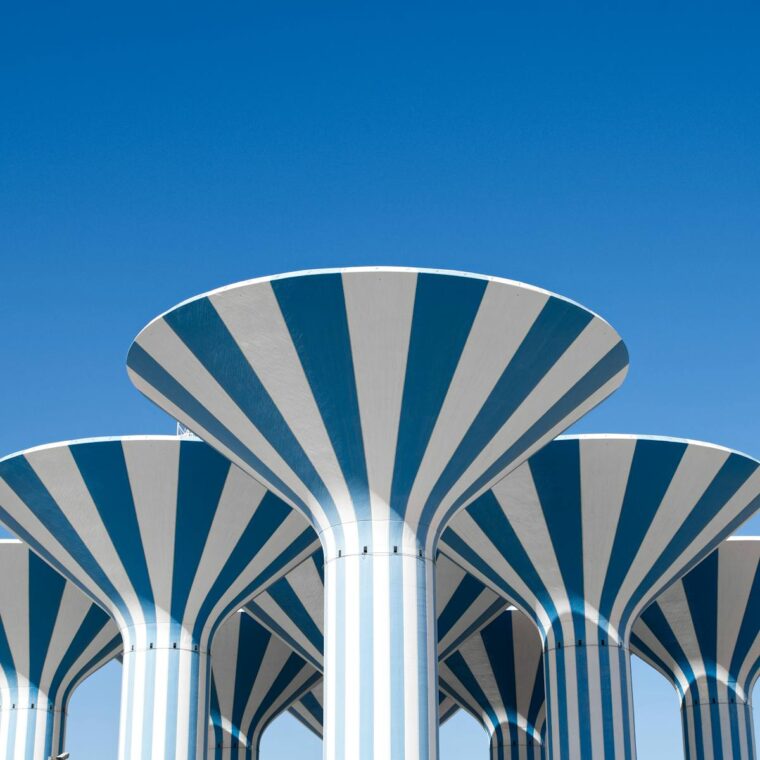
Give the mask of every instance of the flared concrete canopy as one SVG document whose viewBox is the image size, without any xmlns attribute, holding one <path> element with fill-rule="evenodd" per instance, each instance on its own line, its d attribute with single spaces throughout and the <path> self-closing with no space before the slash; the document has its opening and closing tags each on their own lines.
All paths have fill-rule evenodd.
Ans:
<svg viewBox="0 0 760 760">
<path fill-rule="evenodd" d="M 735 760 L 748 760 L 756 756 L 751 703 L 753 689 L 760 671 L 760 537 L 730 537 L 684 576 L 664 591 L 644 611 L 634 625 L 631 641 L 631 650 L 662 673 L 676 689 L 681 700 L 683 734 L 686 757 L 723 757 Z"/>
<path fill-rule="evenodd" d="M 0 757 L 22 760 L 35 760 L 64 750 L 66 709 L 72 692 L 87 677 L 118 654 L 122 648 L 122 640 L 117 628 L 107 613 L 31 551 L 28 546 L 15 539 L 2 539 L 0 543 Z"/>
<path fill-rule="evenodd" d="M 282 641 L 264 628 L 244 611 L 240 611 L 221 625 L 215 637 L 212 652 L 212 682 L 210 723 L 209 758 L 258 758 L 261 737 L 267 726 L 293 703 L 305 695 L 322 679 L 322 675 Z"/>
<path fill-rule="evenodd" d="M 145 395 L 311 518 L 318 530 L 345 526 L 334 539 L 343 551 L 379 542 L 368 521 L 391 521 L 389 542 L 429 548 L 447 517 L 616 389 L 626 374 L 628 358 L 624 345 L 609 324 L 575 303 L 539 289 L 503 279 L 452 272 L 381 267 L 303 272 L 239 283 L 187 301 L 153 321 L 140 333 L 127 356 L 130 378 Z"/>
<path fill-rule="evenodd" d="M 635 751 L 628 643 L 634 619 L 658 594 L 706 556 L 760 507 L 760 465 L 754 459 L 718 446 L 685 440 L 636 436 L 560 436 L 455 516 L 442 535 L 441 550 L 534 618 L 544 641 L 547 694 L 547 726 L 550 757 L 572 760 L 634 756 Z"/>
<path fill-rule="evenodd" d="M 155 760 L 203 757 L 207 735 L 208 695 L 208 651 L 215 629 L 227 615 L 313 552 L 319 540 L 301 515 L 206 444 L 193 438 L 141 436 L 77 441 L 39 447 L 0 460 L 0 520 L 60 572 L 111 613 L 124 639 L 123 693 L 119 756 L 123 759 L 137 757 Z"/>
<path fill-rule="evenodd" d="M 532 621 L 512 606 L 461 644 L 456 651 L 443 660 L 438 668 L 441 690 L 466 710 L 485 728 L 491 740 L 491 757 L 519 757 L 528 760 L 539 760 L 542 756 L 542 736 L 545 720 L 545 703 L 544 676 L 541 639 Z"/>
</svg>

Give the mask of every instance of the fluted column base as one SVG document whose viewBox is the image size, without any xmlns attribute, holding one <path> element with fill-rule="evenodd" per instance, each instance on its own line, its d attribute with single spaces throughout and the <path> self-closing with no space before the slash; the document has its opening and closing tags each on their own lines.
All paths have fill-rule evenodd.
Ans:
<svg viewBox="0 0 760 760">
<path fill-rule="evenodd" d="M 434 598 L 434 562 L 419 550 L 392 543 L 386 547 L 359 544 L 358 551 L 338 538 L 323 544 L 336 548 L 325 552 L 325 641 L 324 760 L 428 760 L 437 758 L 437 670 Z"/>
<path fill-rule="evenodd" d="M 716 701 L 683 703 L 681 710 L 685 760 L 756 760 L 752 711 L 752 705 L 741 699 Z"/>
<path fill-rule="evenodd" d="M 629 652 L 626 647 L 608 641 L 601 630 L 593 639 L 568 642 L 559 641 L 544 650 L 545 677 L 547 694 L 547 757 L 551 760 L 632 760 L 636 757 Z"/>
<path fill-rule="evenodd" d="M 0 696 L 0 757 L 16 760 L 47 760 L 51 755 L 63 752 L 63 729 L 65 721 L 65 713 L 48 702 L 47 698 L 28 694 L 28 689 L 24 695 Z"/>
<path fill-rule="evenodd" d="M 208 729 L 208 695 L 209 659 L 207 654 L 196 646 L 179 641 L 171 642 L 169 637 L 156 636 L 156 643 L 143 641 L 136 645 L 128 644 L 126 636 L 123 661 L 119 751 L 119 760 L 206 760 Z"/>
<path fill-rule="evenodd" d="M 490 760 L 544 760 L 544 748 L 540 740 L 532 737 L 519 727 L 511 724 L 502 724 L 491 734 L 490 749 Z"/>
</svg>

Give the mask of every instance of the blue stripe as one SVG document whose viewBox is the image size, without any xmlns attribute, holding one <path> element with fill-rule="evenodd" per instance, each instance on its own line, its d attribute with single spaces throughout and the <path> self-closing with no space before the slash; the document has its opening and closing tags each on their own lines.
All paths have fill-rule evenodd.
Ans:
<svg viewBox="0 0 760 760">
<path fill-rule="evenodd" d="M 421 522 L 425 526 L 432 521 L 441 501 L 485 447 L 511 418 L 528 396 L 578 337 L 593 317 L 591 313 L 563 300 L 551 297 L 547 301 L 462 439 L 431 491 L 424 507 Z"/>
<path fill-rule="evenodd" d="M 320 652 L 324 652 L 324 637 L 322 632 L 308 610 L 304 606 L 299 597 L 294 591 L 287 578 L 281 578 L 269 587 L 267 591 L 278 606 L 288 617 L 314 648 Z"/>
<path fill-rule="evenodd" d="M 744 665 L 748 654 L 751 650 L 756 637 L 760 618 L 760 564 L 756 569 L 749 594 L 745 605 L 743 617 L 738 634 L 732 659 L 729 668 L 729 674 L 734 679 Z M 748 695 L 750 687 L 754 680 L 754 673 L 760 663 L 760 658 L 753 669 L 748 675 L 747 681 L 741 686 Z"/>
<path fill-rule="evenodd" d="M 687 520 L 670 541 L 658 559 L 652 566 L 627 604 L 621 620 L 626 624 L 634 607 L 646 593 L 656 587 L 656 583 L 666 572 L 675 557 L 682 556 L 706 526 L 753 474 L 759 465 L 755 461 L 741 455 L 732 453 L 728 457 L 712 481 L 691 511 Z M 745 519 L 751 515 L 760 505 L 760 497 L 756 497 L 741 513 L 737 519 L 733 521 L 717 534 L 694 559 L 692 566 L 708 554 Z M 656 593 L 660 593 L 665 589 L 659 588 Z M 691 567 L 686 567 L 683 572 L 687 572 Z"/>
<path fill-rule="evenodd" d="M 324 716 L 322 706 L 312 692 L 303 695 L 299 701 L 303 707 L 314 719 L 320 726 L 324 726 Z M 308 723 L 304 724 L 310 727 Z"/>
<path fill-rule="evenodd" d="M 360 684 L 359 692 L 361 729 L 360 734 L 360 758 L 371 758 L 374 753 L 374 692 L 373 685 L 375 677 L 382 678 L 384 674 L 375 673 L 373 637 L 370 633 L 375 630 L 373 609 L 374 591 L 373 587 L 374 559 L 372 555 L 359 557 L 360 568 L 359 573 L 360 594 L 359 607 L 361 633 L 359 643 L 360 672 L 355 674 Z M 424 681 L 420 681 L 420 689 L 424 688 Z"/>
<path fill-rule="evenodd" d="M 585 639 L 585 607 L 583 566 L 580 560 L 584 555 L 581 498 L 580 465 L 580 443 L 576 438 L 554 442 L 531 457 L 528 462 L 551 543 L 563 579 L 563 583 L 570 605 L 575 639 Z M 542 607 L 549 610 L 553 607 L 552 591 L 543 587 L 536 595 Z"/>
<path fill-rule="evenodd" d="M 505 614 L 496 619 L 481 632 L 481 636 L 490 665 L 508 721 L 510 734 L 510 743 L 516 743 L 518 719 L 517 706 L 518 701 L 514 652 L 514 633 L 512 623 L 513 619 L 511 615 Z"/>
<path fill-rule="evenodd" d="M 636 441 L 624 496 L 600 602 L 600 611 L 604 618 L 609 617 L 625 578 L 646 535 L 686 451 L 686 444 L 670 441 L 640 439 Z"/>
<path fill-rule="evenodd" d="M 391 711 L 390 722 L 391 738 L 390 742 L 391 758 L 404 758 L 405 720 L 403 710 L 405 690 L 404 665 L 403 657 L 404 647 L 404 608 L 402 603 L 389 604 L 388 610 L 390 627 L 390 697 Z M 403 589 L 403 561 L 393 561 L 392 557 L 389 563 L 389 580 L 388 589 Z M 344 705 L 339 705 L 340 709 L 336 714 L 345 716 Z M 339 655 L 341 666 L 345 659 Z M 346 676 L 342 672 L 338 675 L 342 678 Z M 341 644 L 342 635 L 337 643 Z M 344 693 L 342 688 L 338 693 Z"/>
<path fill-rule="evenodd" d="M 142 541 L 121 441 L 102 441 L 94 445 L 83 444 L 70 446 L 69 449 L 106 530 L 141 605 L 146 624 L 155 624 L 155 603 Z"/>
<path fill-rule="evenodd" d="M 173 404 L 186 415 L 189 420 L 193 420 L 231 452 L 238 457 L 282 494 L 294 505 L 308 516 L 309 510 L 297 494 L 256 456 L 194 397 L 185 389 L 149 355 L 135 342 L 130 350 L 128 361 L 128 366 L 162 395 L 171 399 Z"/>
<path fill-rule="evenodd" d="M 264 495 L 234 546 L 201 605 L 196 619 L 195 630 L 200 631 L 220 598 L 225 595 L 254 557 L 258 556 L 270 541 L 275 532 L 290 515 L 291 509 L 274 494 L 267 491 Z M 217 619 L 221 620 L 235 606 L 248 601 L 251 594 L 268 580 L 273 577 L 304 548 L 317 539 L 311 528 L 305 528 L 304 532 L 285 549 L 276 548 L 275 556 L 259 575 L 248 584 L 233 600 L 229 600 L 222 613 Z M 194 572 L 188 572 L 188 582 L 192 583 Z M 201 537 L 205 541 L 207 534 L 203 533 Z"/>
<path fill-rule="evenodd" d="M 317 660 L 294 638 L 278 623 L 259 606 L 255 599 L 246 604 L 246 609 L 261 623 L 274 633 L 307 661 L 316 668 L 321 671 L 323 668 L 323 663 Z"/>
<path fill-rule="evenodd" d="M 718 617 L 718 553 L 714 552 L 682 579 L 682 583 L 691 618 L 694 623 L 694 633 L 707 680 L 710 700 L 717 698 L 717 675 Z"/>
<path fill-rule="evenodd" d="M 212 525 L 214 520 L 231 465 L 227 460 L 210 447 L 193 443 L 180 443 L 176 504 L 171 601 L 172 637 L 179 638 L 186 606 Z M 218 600 L 218 579 L 204 601 L 204 607 Z M 196 622 L 196 627 L 205 623 L 205 614 L 202 619 Z M 228 579 L 228 587 L 234 579 Z M 248 558 L 257 553 L 252 551 Z M 229 557 L 225 566 L 229 564 Z"/>
<path fill-rule="evenodd" d="M 131 618 L 121 596 L 103 571 L 86 545 L 24 456 L 17 456 L 0 462 L 0 475 L 25 505 L 59 542 L 70 555 L 77 558 L 77 563 L 101 590 L 105 598 L 113 603 L 129 623 Z M 69 576 L 63 565 L 46 550 L 3 509 L 0 514 L 4 523 L 11 529 L 14 534 L 29 544 L 37 546 L 41 555 L 47 562 L 60 571 L 62 575 Z M 78 587 L 91 597 L 92 593 L 78 581 L 74 581 Z"/>
<path fill-rule="evenodd" d="M 109 616 L 101 609 L 93 605 L 89 609 L 59 662 L 50 684 L 49 694 L 52 698 L 56 698 L 62 680 L 67 676 L 76 662 L 91 645 L 97 637 L 110 622 Z"/>
<path fill-rule="evenodd" d="M 33 691 L 32 698 L 33 703 L 38 700 L 37 692 L 44 667 L 66 584 L 65 579 L 35 555 L 28 552 L 28 569 L 29 619 L 26 623 L 29 639 L 29 674 L 30 686 Z"/>
<path fill-rule="evenodd" d="M 248 584 L 233 598 L 226 603 L 219 614 L 211 630 L 211 636 L 225 618 L 235 609 L 243 606 L 274 577 L 284 572 L 288 565 L 305 552 L 312 548 L 316 539 L 312 528 L 307 528 L 284 550 L 278 552 L 276 558 L 271 561 L 262 572 Z M 229 586 L 224 585 L 225 572 L 232 562 L 228 562 L 222 574 L 212 588 L 213 592 L 225 593 Z M 205 616 L 207 607 L 212 605 L 211 597 L 210 595 L 201 607 L 201 611 Z M 249 529 L 245 529 L 244 536 L 248 534 Z"/>
<path fill-rule="evenodd" d="M 420 273 L 417 277 L 414 307 L 411 329 L 391 491 L 391 510 L 400 521 L 404 518 L 410 493 L 433 430 L 487 285 L 486 280 Z"/>
<path fill-rule="evenodd" d="M 312 493 L 334 522 L 337 515 L 331 496 L 310 460 L 222 320 L 209 300 L 204 298 L 193 302 L 192 307 L 176 309 L 165 316 L 165 321 L 185 345 L 209 372 L 252 423 L 259 430 Z M 153 370 L 145 379 L 154 384 L 152 378 L 156 376 L 155 368 L 148 367 L 137 353 L 133 359 L 131 351 L 127 363 L 137 372 L 136 365 L 140 364 L 140 375 L 144 369 Z M 254 457 L 243 447 L 245 461 L 263 475 L 265 471 L 253 465 Z M 216 421 L 209 426 L 203 425 L 214 437 L 224 440 L 216 434 L 220 426 Z M 176 404 L 174 388 L 168 397 Z M 197 421 L 202 422 L 197 416 L 191 416 Z M 303 510 L 309 516 L 308 508 Z"/>
<path fill-rule="evenodd" d="M 486 715 L 491 724 L 492 728 L 496 728 L 500 723 L 498 716 L 478 681 L 460 652 L 456 652 L 444 662 L 465 688 L 467 692 L 475 701 L 475 706 L 460 694 L 454 697 L 460 703 L 471 704 L 470 708 L 479 720 L 481 715 Z M 454 690 L 450 689 L 450 684 L 446 684 L 446 691 L 453 695 Z M 473 710 L 476 705 L 477 709 Z"/>
<path fill-rule="evenodd" d="M 443 640 L 452 628 L 456 625 L 485 589 L 484 585 L 471 574 L 466 573 L 443 609 L 437 617 L 437 627 L 438 641 Z"/>
<path fill-rule="evenodd" d="M 522 545 L 510 522 L 506 517 L 499 502 L 492 491 L 487 491 L 467 508 L 467 512 L 503 558 L 509 562 L 526 585 L 538 599 L 544 600 L 544 606 L 549 619 L 554 621 L 559 618 L 550 594 L 529 555 Z M 462 554 L 481 571 L 485 570 L 511 600 L 518 604 L 532 616 L 542 630 L 543 624 L 535 614 L 533 607 L 502 579 L 497 576 L 475 552 L 469 552 L 470 556 Z M 451 544 L 452 529 L 447 529 L 444 535 L 445 542 Z"/>
<path fill-rule="evenodd" d="M 246 731 L 247 727 L 243 728 L 243 720 L 245 711 L 251 692 L 251 688 L 261 670 L 272 635 L 247 615 L 237 615 L 236 619 L 239 626 L 239 633 L 234 690 L 232 714 L 226 717 L 231 720 L 235 731 Z M 251 723 L 252 730 L 256 725 L 255 719 Z"/>
<path fill-rule="evenodd" d="M 476 494 L 498 476 L 503 475 L 509 466 L 514 463 L 536 443 L 576 411 L 578 407 L 628 365 L 628 353 L 623 343 L 619 342 L 524 433 L 454 501 L 452 505 L 439 520 L 439 530 L 443 529 L 449 519 Z"/>
<path fill-rule="evenodd" d="M 271 286 L 280 308 L 351 495 L 356 520 L 370 520 L 370 499 L 360 414 L 341 274 L 323 274 L 306 277 L 293 277 L 272 281 Z M 265 435 L 269 436 L 269 430 L 265 429 Z"/>
</svg>

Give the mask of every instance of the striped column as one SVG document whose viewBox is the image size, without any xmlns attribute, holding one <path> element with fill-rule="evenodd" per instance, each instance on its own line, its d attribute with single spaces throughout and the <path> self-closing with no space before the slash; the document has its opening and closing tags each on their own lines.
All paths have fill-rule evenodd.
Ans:
<svg viewBox="0 0 760 760">
<path fill-rule="evenodd" d="M 754 760 L 756 756 L 752 716 L 751 695 L 760 667 L 760 539 L 747 537 L 730 538 L 683 577 L 658 596 L 635 623 L 631 640 L 633 652 L 659 670 L 674 685 L 680 697 L 685 760 Z"/>
<path fill-rule="evenodd" d="M 634 620 L 659 593 L 701 560 L 760 507 L 760 464 L 748 457 L 714 445 L 674 439 L 603 435 L 559 437 L 454 517 L 442 538 L 442 550 L 480 579 L 503 594 L 534 619 L 543 639 L 549 759 L 635 758 L 635 744 L 630 683 L 629 639 Z"/>
<path fill-rule="evenodd" d="M 358 760 L 436 757 L 437 751 L 433 559 L 440 530 L 448 517 L 600 401 L 621 384 L 627 369 L 627 350 L 608 324 L 578 305 L 538 289 L 505 280 L 457 273 L 393 268 L 368 268 L 309 272 L 252 280 L 192 299 L 151 322 L 139 335 L 128 354 L 129 375 L 139 390 L 307 516 L 323 540 L 326 583 L 325 654 L 326 758 Z"/>
<path fill-rule="evenodd" d="M 119 627 L 124 643 L 119 758 L 125 760 L 205 760 L 209 706 L 209 651 L 217 625 L 243 603 L 312 553 L 318 540 L 301 516 L 202 442 L 192 438 L 140 437 L 90 440 L 46 446 L 0 460 L 0 519 L 58 570 L 109 611 Z"/>
<path fill-rule="evenodd" d="M 543 659 L 541 638 L 532 621 L 515 608 L 503 612 L 483 629 L 469 638 L 452 654 L 440 664 L 440 688 L 461 705 L 483 725 L 490 738 L 490 760 L 543 760 L 542 731 L 545 719 L 545 705 Z"/>
<path fill-rule="evenodd" d="M 0 540 L 0 757 L 16 760 L 45 760 L 64 751 L 66 710 L 72 692 L 82 680 L 119 653 L 122 643 L 117 628 L 105 612 L 95 605 L 73 584 L 68 582 L 19 540 Z"/>
<path fill-rule="evenodd" d="M 289 713 L 321 739 L 323 739 L 324 705 L 323 685 L 321 681 L 317 686 L 297 700 L 288 708 Z M 460 709 L 458 704 L 451 698 L 439 691 L 438 700 L 439 726 L 447 721 Z"/>
<path fill-rule="evenodd" d="M 545 643 L 544 660 L 549 726 L 552 733 L 549 741 L 551 758 L 587 757 L 612 758 L 635 758 L 635 741 L 632 688 L 629 649 L 620 643 L 609 645 L 603 629 L 590 629 L 582 619 L 573 623 L 557 626 L 561 630 L 569 627 L 588 630 L 594 638 L 574 641 L 564 641 L 553 637 Z"/>
<path fill-rule="evenodd" d="M 682 703 L 681 714 L 685 760 L 713 759 L 718 760 L 754 760 L 756 756 L 752 705 L 741 697 L 727 694 L 722 702 L 715 696 L 715 702 L 692 702 L 686 701 Z"/>
<path fill-rule="evenodd" d="M 258 760 L 261 735 L 270 722 L 297 700 L 305 696 L 321 679 L 321 674 L 283 642 L 260 625 L 247 613 L 240 611 L 223 623 L 215 637 L 212 653 L 213 681 L 211 699 L 211 719 L 208 760 Z"/>
</svg>

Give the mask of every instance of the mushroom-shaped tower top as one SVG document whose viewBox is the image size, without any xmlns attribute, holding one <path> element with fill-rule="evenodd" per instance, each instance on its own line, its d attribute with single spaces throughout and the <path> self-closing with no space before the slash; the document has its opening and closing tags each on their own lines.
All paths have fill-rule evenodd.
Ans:
<svg viewBox="0 0 760 760">
<path fill-rule="evenodd" d="M 128 355 L 129 376 L 143 393 L 304 512 L 320 531 L 345 526 L 336 540 L 340 549 L 379 540 L 369 527 L 353 536 L 356 522 L 379 521 L 405 524 L 421 543 L 454 510 L 614 390 L 624 380 L 628 355 L 617 334 L 607 323 L 579 305 L 545 291 L 506 280 L 450 272 L 375 268 L 314 271 L 264 278 L 233 285 L 187 301 L 150 323 L 138 336 Z M 401 544 L 402 535 L 391 527 L 392 543 Z"/>
<path fill-rule="evenodd" d="M 95 670 L 117 655 L 122 647 L 121 635 L 108 614 L 17 539 L 0 540 L 0 757 L 18 760 L 37 760 L 61 753 L 64 746 L 66 709 L 70 696 L 77 685 Z"/>
<path fill-rule="evenodd" d="M 258 623 L 246 612 L 240 611 L 221 625 L 212 648 L 212 682 L 209 749 L 208 760 L 258 760 L 261 736 L 268 725 L 294 702 L 309 692 L 322 678 L 320 673 L 305 661 L 286 644 Z"/>
<path fill-rule="evenodd" d="M 491 745 L 490 760 L 506 760 L 513 757 L 522 760 L 543 760 L 543 743 L 542 732 L 545 721 L 545 696 L 541 639 L 534 625 L 527 616 L 512 607 L 504 611 L 480 631 L 468 639 L 452 654 L 440 664 L 440 678 L 441 690 L 451 697 L 481 723 L 489 735 Z"/>
<path fill-rule="evenodd" d="M 208 706 L 207 654 L 215 628 L 228 614 L 313 552 L 318 539 L 303 517 L 200 440 L 173 437 L 138 437 L 89 440 L 43 446 L 0 460 L 0 520 L 113 615 L 124 640 L 124 695 L 122 699 L 120 757 L 158 758 L 203 757 Z"/>
<path fill-rule="evenodd" d="M 630 648 L 665 675 L 678 691 L 682 701 L 682 719 L 685 754 L 687 758 L 709 757 L 748 760 L 755 757 L 751 704 L 752 691 L 760 670 L 760 537 L 736 537 L 729 539 L 682 578 L 657 597 L 634 624 Z"/>
<path fill-rule="evenodd" d="M 457 515 L 442 535 L 443 551 L 509 598 L 533 618 L 544 637 L 548 739 L 551 758 L 633 757 L 634 753 L 628 646 L 632 623 L 656 595 L 716 547 L 760 506 L 760 463 L 722 447 L 675 439 L 601 435 L 562 437 L 552 442 Z"/>
<path fill-rule="evenodd" d="M 173 309 L 146 326 L 131 347 L 127 362 L 131 379 L 144 394 L 310 518 L 321 537 L 326 564 L 325 757 L 434 757 L 437 725 L 432 567 L 437 537 L 448 517 L 612 392 L 624 379 L 628 360 L 626 349 L 611 326 L 581 306 L 542 290 L 505 280 L 451 272 L 392 268 L 369 268 L 305 272 L 249 281 L 202 295 Z M 360 673 L 372 673 L 384 706 L 365 705 L 343 693 L 344 683 L 331 681 L 344 665 L 330 663 L 332 619 L 346 620 L 346 644 L 337 654 L 361 652 Z M 344 705 L 345 715 L 333 722 L 332 704 Z M 391 662 L 400 664 L 401 682 L 394 685 Z M 339 723 L 350 735 L 336 738 L 332 732 Z"/>
</svg>

